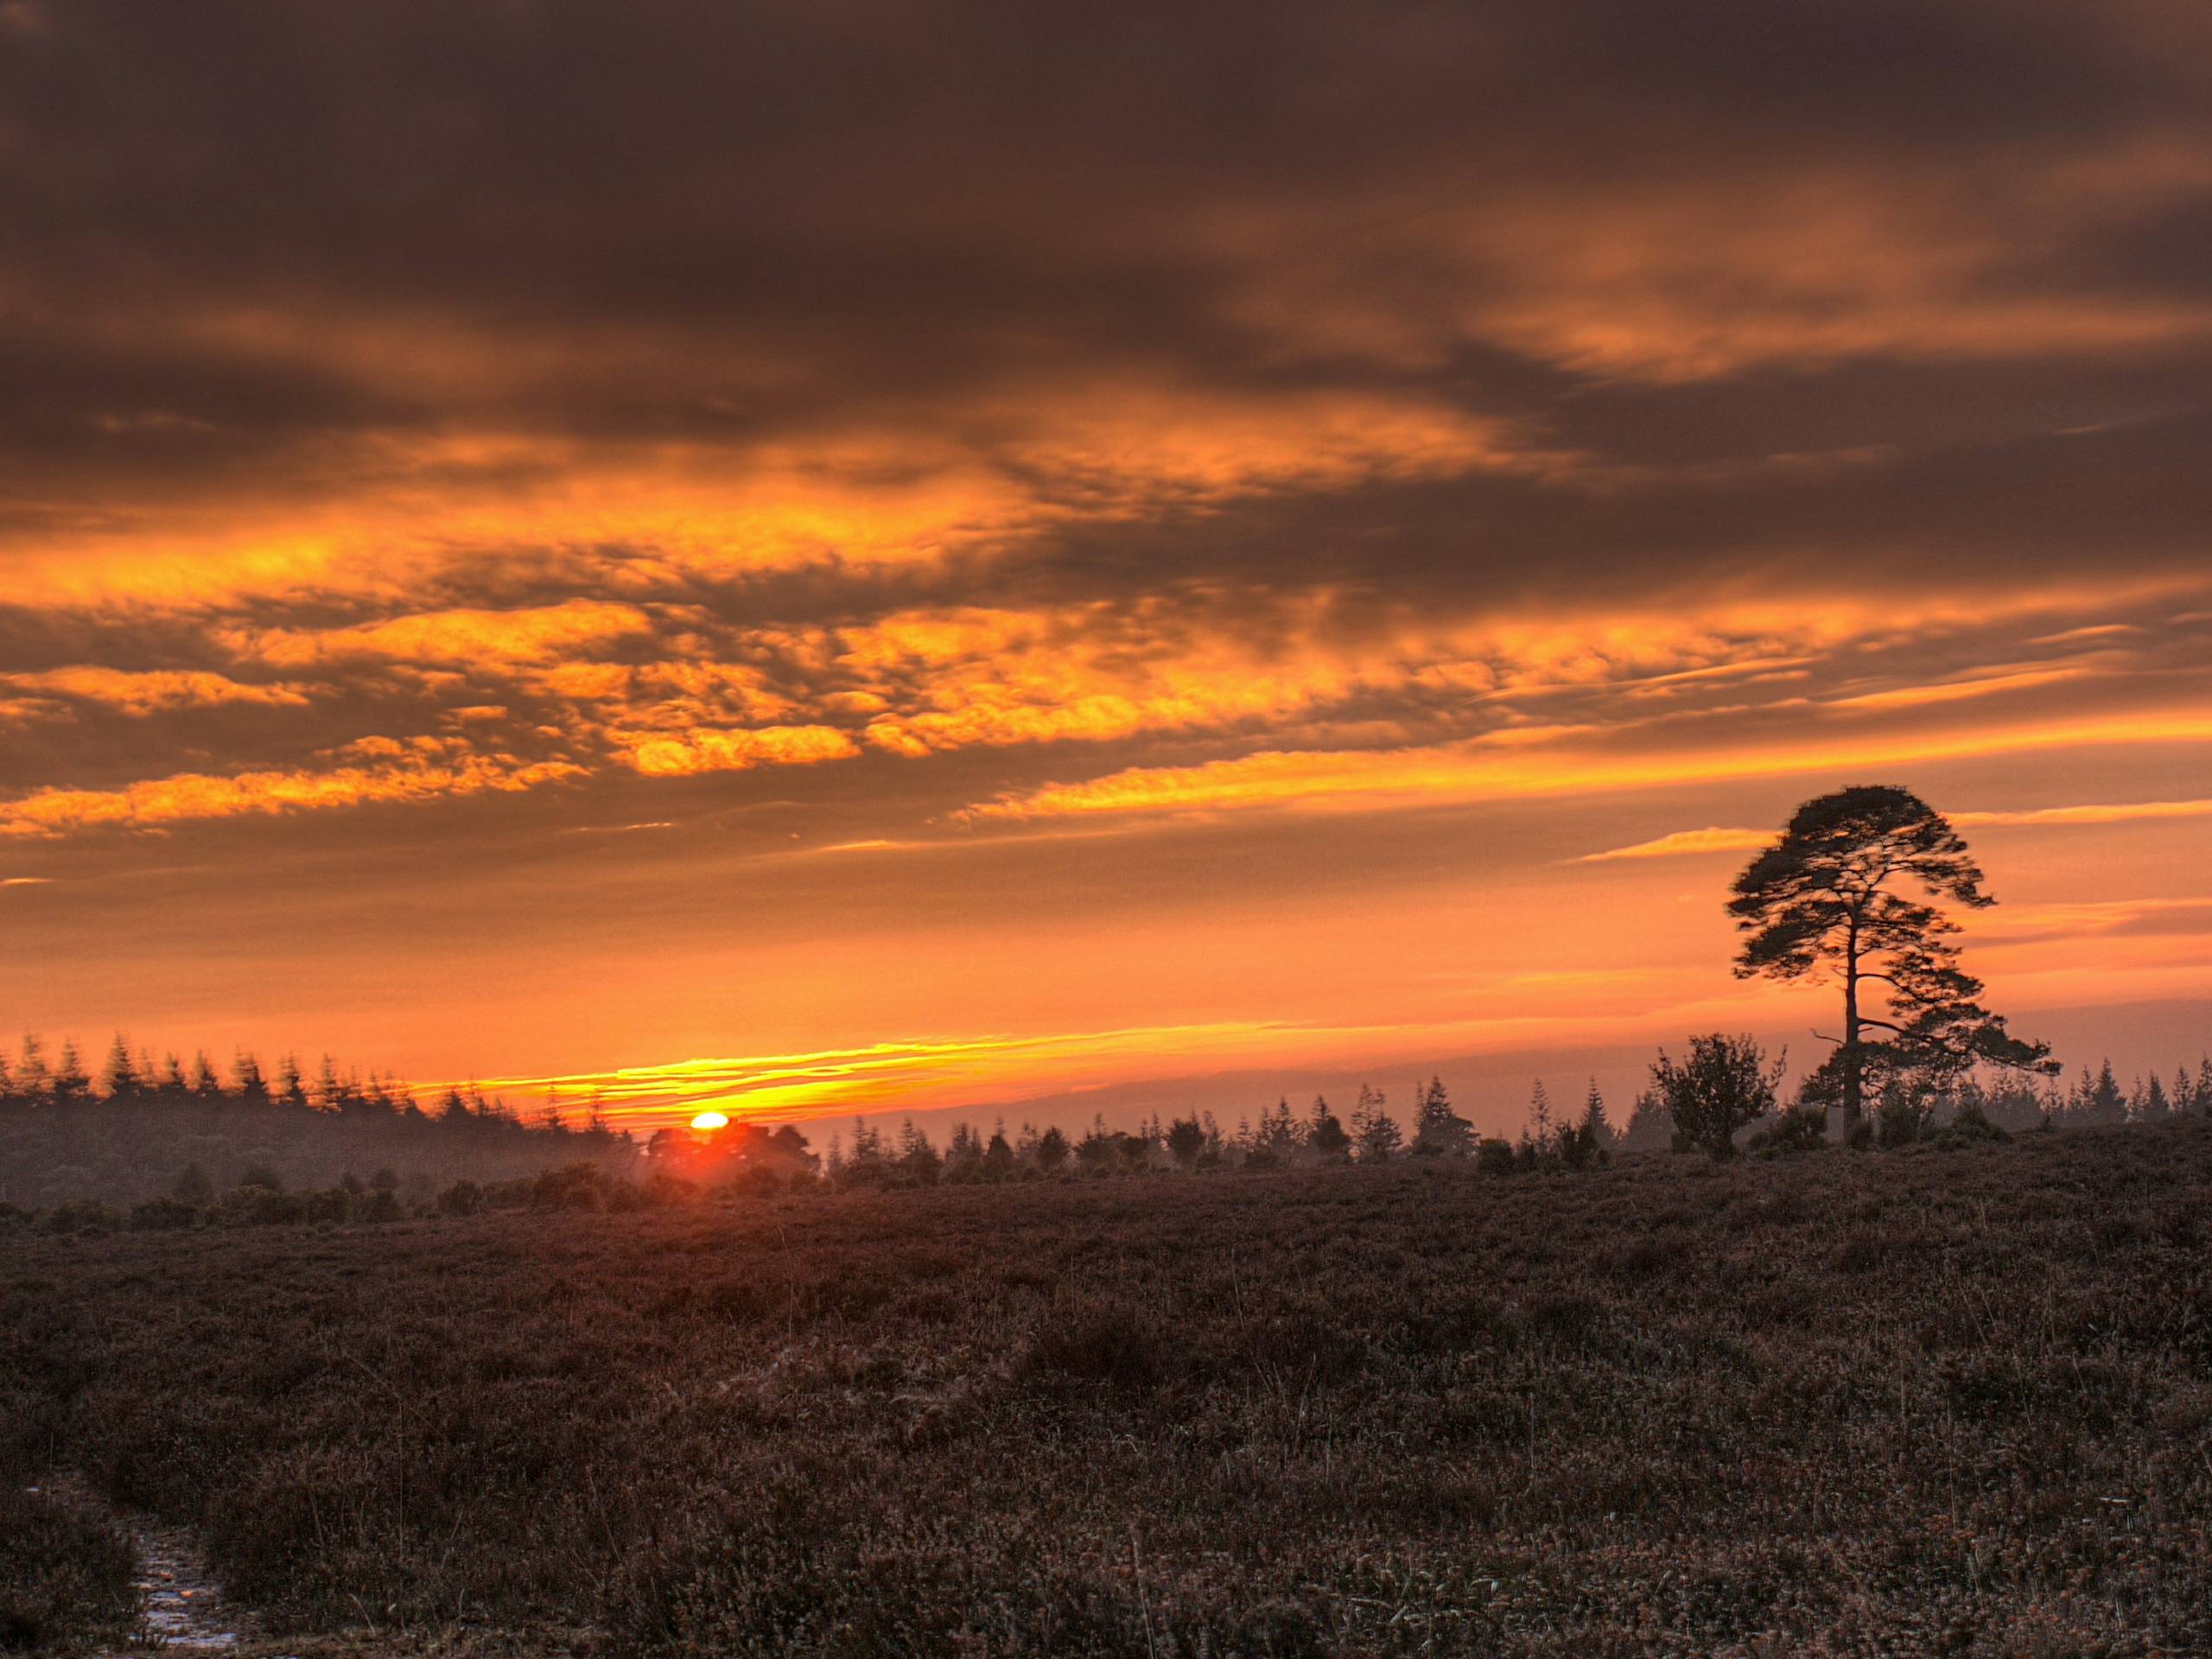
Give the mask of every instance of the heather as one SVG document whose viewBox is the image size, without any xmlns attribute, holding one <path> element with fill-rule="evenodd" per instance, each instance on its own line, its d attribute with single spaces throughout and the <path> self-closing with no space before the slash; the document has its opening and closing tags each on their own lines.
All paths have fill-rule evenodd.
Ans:
<svg viewBox="0 0 2212 1659">
<path fill-rule="evenodd" d="M 2173 1122 L 1728 1160 L 1663 1153 L 1491 1172 L 1471 1157 L 957 1183 L 895 1191 L 823 1183 L 717 1194 L 624 1213 L 555 1207 L 335 1224 L 10 1238 L 0 1274 L 0 1366 L 21 1467 L 76 1469 L 111 1503 L 197 1528 L 226 1586 L 291 1651 L 471 1650 L 497 1630 L 508 1650 L 795 1654 L 2180 1654 L 2212 1646 L 2211 1125 Z M 47 1641 L 95 1628 L 90 1605 L 47 1615 Z"/>
</svg>

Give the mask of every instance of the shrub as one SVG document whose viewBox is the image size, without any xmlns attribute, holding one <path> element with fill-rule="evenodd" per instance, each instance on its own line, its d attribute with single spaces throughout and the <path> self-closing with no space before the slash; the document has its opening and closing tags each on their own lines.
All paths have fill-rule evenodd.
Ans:
<svg viewBox="0 0 2212 1659">
<path fill-rule="evenodd" d="M 1876 1142 L 1884 1148 L 1893 1148 L 1912 1143 L 1921 1138 L 1931 1116 L 1931 1104 L 1924 1097 L 1896 1090 L 1886 1092 L 1876 1112 Z"/>
<path fill-rule="evenodd" d="M 695 1182 L 657 1172 L 648 1178 L 639 1192 L 644 1203 L 652 1207 L 664 1208 L 681 1207 L 697 1202 L 699 1189 Z"/>
<path fill-rule="evenodd" d="M 1511 1174 L 1515 1168 L 1515 1154 L 1513 1146 L 1504 1139 L 1486 1137 L 1479 1141 L 1476 1147 L 1475 1160 L 1478 1170 L 1485 1174 Z"/>
<path fill-rule="evenodd" d="M 244 1184 L 223 1198 L 217 1217 L 226 1224 L 259 1226 L 296 1223 L 305 1218 L 305 1206 L 298 1198 L 257 1183 Z"/>
<path fill-rule="evenodd" d="M 133 1552 L 127 1540 L 111 1528 L 73 1513 L 43 1493 L 22 1491 L 12 1478 L 0 1491 L 0 1650 L 22 1650 L 58 1645 L 87 1628 L 121 1630 L 137 1613 Z"/>
<path fill-rule="evenodd" d="M 1979 1102 L 1969 1100 L 1961 1105 L 1950 1122 L 1936 1132 L 1935 1138 L 1943 1144 L 2007 1141 L 2012 1138 L 2005 1130 L 1990 1119 Z"/>
<path fill-rule="evenodd" d="M 174 1230 L 191 1228 L 199 1223 L 202 1212 L 196 1205 L 174 1198 L 162 1198 L 148 1200 L 134 1206 L 130 1213 L 129 1224 L 133 1230 Z"/>
<path fill-rule="evenodd" d="M 1827 1110 L 1817 1104 L 1801 1103 L 1779 1113 L 1771 1123 L 1755 1131 L 1746 1142 L 1748 1149 L 1772 1155 L 1789 1154 L 1818 1150 L 1826 1144 Z"/>
<path fill-rule="evenodd" d="M 1716 1033 L 1692 1038 L 1690 1058 L 1679 1064 L 1663 1051 L 1650 1070 L 1654 1085 L 1671 1116 L 1678 1135 L 1719 1160 L 1734 1155 L 1733 1136 L 1739 1128 L 1774 1111 L 1783 1063 L 1779 1057 L 1770 1070 L 1764 1052 L 1752 1037 Z"/>
<path fill-rule="evenodd" d="M 60 1205 L 47 1213 L 39 1224 L 39 1231 L 50 1235 L 93 1235 L 117 1231 L 124 1224 L 124 1217 L 112 1207 L 95 1201 L 81 1200 Z"/>
<path fill-rule="evenodd" d="M 358 1211 L 358 1218 L 366 1223 L 383 1224 L 400 1219 L 403 1213 L 396 1192 L 387 1189 L 379 1189 L 372 1192 Z"/>
</svg>

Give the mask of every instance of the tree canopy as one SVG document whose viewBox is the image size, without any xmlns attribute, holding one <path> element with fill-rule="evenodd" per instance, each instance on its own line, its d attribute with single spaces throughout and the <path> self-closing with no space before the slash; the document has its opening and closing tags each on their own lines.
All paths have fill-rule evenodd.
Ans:
<svg viewBox="0 0 2212 1659">
<path fill-rule="evenodd" d="M 1962 837 L 1947 819 L 1911 791 L 1897 786 L 1857 786 L 1823 796 L 1800 806 L 1778 841 L 1752 861 L 1735 881 L 1729 912 L 1746 938 L 1734 969 L 1739 977 L 1808 978 L 1834 972 L 1843 983 L 1843 1029 L 1834 1052 L 1807 1084 L 1808 1097 L 1841 1103 L 1847 1126 L 1856 1122 L 1868 1085 L 1921 1077 L 1938 1084 L 1983 1063 L 2044 1072 L 2056 1071 L 2046 1046 L 2018 1039 L 1980 1000 L 1985 987 L 1961 967 L 1954 937 L 1961 929 L 1948 909 L 1984 910 L 1994 903 Z"/>
</svg>

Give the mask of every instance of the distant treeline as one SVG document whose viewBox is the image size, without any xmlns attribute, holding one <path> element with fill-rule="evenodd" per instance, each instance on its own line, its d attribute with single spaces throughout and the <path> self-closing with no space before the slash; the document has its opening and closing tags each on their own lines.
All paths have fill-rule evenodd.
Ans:
<svg viewBox="0 0 2212 1659">
<path fill-rule="evenodd" d="M 391 1079 L 343 1077 L 327 1059 L 310 1083 L 289 1060 L 270 1079 L 251 1057 L 240 1057 L 226 1082 L 206 1058 L 156 1065 L 118 1040 L 96 1080 L 67 1045 L 50 1064 L 34 1038 L 13 1058 L 0 1054 L 0 1224 L 39 1223 L 53 1230 L 375 1221 L 515 1208 L 621 1210 L 689 1202 L 717 1192 L 1097 1178 L 1156 1170 L 1217 1170 L 1462 1158 L 1494 1174 L 1588 1168 L 1621 1154 L 1694 1148 L 1776 1157 L 1825 1142 L 1829 1114 L 1815 1099 L 1764 1103 L 1723 1122 L 1719 1144 L 1688 1118 L 1696 1103 L 1646 1089 L 1618 1125 L 1594 1080 L 1578 1103 L 1562 1111 L 1539 1080 L 1517 1137 L 1484 1136 L 1456 1109 L 1440 1077 L 1416 1088 L 1402 1123 L 1382 1091 L 1364 1085 L 1344 1113 L 1319 1096 L 1301 1112 L 1287 1099 L 1227 1130 L 1206 1111 L 1114 1130 L 1099 1117 L 1078 1136 L 1053 1127 L 956 1124 L 941 1147 L 910 1119 L 893 1133 L 857 1118 L 819 1154 L 797 1127 L 739 1123 L 709 1134 L 664 1128 L 641 1147 L 590 1109 L 575 1123 L 550 1104 L 527 1120 L 477 1090 L 448 1090 L 427 1109 Z M 2212 1058 L 2196 1068 L 2120 1084 L 2109 1063 L 2069 1084 L 2005 1073 L 1992 1085 L 1970 1074 L 1935 1088 L 1889 1087 L 1858 1133 L 1866 1144 L 1984 1138 L 2042 1128 L 2164 1122 L 2212 1115 Z M 1738 1050 L 1754 1086 L 1764 1058 L 1749 1039 L 1700 1039 Z"/>
<path fill-rule="evenodd" d="M 118 1039 L 95 1078 L 70 1044 L 49 1059 L 37 1039 L 29 1037 L 13 1057 L 0 1052 L 0 1202 L 35 1209 L 81 1200 L 126 1205 L 158 1198 L 203 1207 L 236 1189 L 388 1192 L 399 1205 L 425 1205 L 455 1181 L 507 1182 L 579 1162 L 620 1177 L 636 1173 L 639 1152 L 631 1138 L 588 1109 L 578 1122 L 548 1106 L 527 1118 L 475 1090 L 450 1089 L 426 1108 L 390 1078 L 343 1077 L 327 1058 L 311 1081 L 289 1059 L 270 1077 L 252 1056 L 239 1056 L 225 1078 L 203 1053 L 188 1067 L 174 1055 L 160 1064 Z"/>
<path fill-rule="evenodd" d="M 1102 1175 L 1160 1168 L 1256 1170 L 1290 1165 L 1375 1163 L 1405 1158 L 1467 1158 L 1491 1173 L 1588 1168 L 1622 1153 L 1688 1150 L 1700 1144 L 1656 1087 L 1639 1093 L 1624 1122 L 1617 1124 L 1594 1079 L 1578 1105 L 1560 1110 L 1542 1080 L 1535 1084 L 1518 1137 L 1484 1136 L 1454 1107 L 1440 1077 L 1417 1089 L 1402 1125 L 1382 1091 L 1364 1084 L 1345 1114 L 1319 1096 L 1300 1113 L 1287 1099 L 1228 1131 L 1211 1111 L 1149 1121 L 1134 1131 L 1110 1129 L 1099 1116 L 1080 1137 L 1027 1123 L 1010 1134 L 1001 1121 L 987 1135 L 969 1123 L 955 1124 L 942 1147 L 910 1118 L 893 1134 L 862 1120 L 832 1134 L 818 1167 L 832 1185 L 902 1185 Z M 2123 1089 L 2108 1062 L 2069 1086 L 2004 1072 L 1992 1084 L 1968 1074 L 1936 1088 L 1891 1084 L 1861 1131 L 1864 1142 L 1891 1147 L 1932 1137 L 1977 1138 L 2038 1128 L 2176 1122 L 2184 1116 L 2212 1116 L 2212 1057 L 2194 1073 L 2177 1069 L 2170 1085 L 2153 1075 Z M 705 1186 L 734 1178 L 760 1181 L 764 1161 L 758 1141 L 718 1142 L 667 1129 L 646 1146 L 648 1166 L 672 1179 Z M 1825 1141 L 1828 1109 L 1802 1096 L 1751 1118 L 1732 1134 L 1731 1144 L 1753 1154 L 1778 1155 Z M 785 1173 L 813 1173 L 804 1141 L 793 1138 L 800 1163 L 778 1165 Z"/>
</svg>

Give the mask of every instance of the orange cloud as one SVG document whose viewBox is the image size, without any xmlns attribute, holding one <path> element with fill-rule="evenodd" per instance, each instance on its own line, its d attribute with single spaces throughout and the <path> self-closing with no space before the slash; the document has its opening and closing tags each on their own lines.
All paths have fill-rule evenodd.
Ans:
<svg viewBox="0 0 2212 1659">
<path fill-rule="evenodd" d="M 2114 823 L 2212 817 L 2212 799 L 2074 805 L 2022 810 L 1961 811 L 1947 815 L 1960 828 L 2107 825 Z M 1774 840 L 1773 832 L 1745 828 L 1714 828 L 1675 832 L 1649 841 L 1582 856 L 1575 862 L 1595 862 L 1762 849 Z"/>
<path fill-rule="evenodd" d="M 1201 505 L 1288 489 L 1330 491 L 1368 481 L 1452 476 L 1482 469 L 1546 473 L 1567 466 L 1573 458 L 1530 444 L 1507 423 L 1409 394 L 1326 392 L 1233 397 L 1191 387 L 1106 385 L 1076 388 L 1040 421 L 1036 409 L 1006 410 L 1007 423 L 1025 429 L 1004 451 L 1015 466 L 1040 478 L 1056 501 L 1115 513 L 1176 505 Z"/>
<path fill-rule="evenodd" d="M 682 733 L 637 733 L 619 731 L 609 734 L 620 759 L 637 772 L 650 777 L 673 777 L 767 766 L 809 765 L 855 756 L 861 752 L 849 734 L 836 728 L 817 725 L 720 729 L 698 728 Z"/>
<path fill-rule="evenodd" d="M 1234 636 L 1186 632 L 1187 619 L 1116 613 L 1103 606 L 1029 614 L 973 608 L 895 615 L 871 626 L 841 630 L 839 664 L 857 673 L 861 694 L 884 708 L 866 728 L 872 743 L 909 756 L 970 747 L 1114 739 L 1137 733 L 1287 719 L 1351 696 L 1363 680 L 1339 652 L 1323 646 L 1300 607 L 1287 607 L 1269 652 Z"/>
<path fill-rule="evenodd" d="M 137 782 L 112 790 L 42 789 L 0 805 L 0 836 L 52 837 L 97 828 L 152 829 L 183 821 L 327 810 L 379 803 L 415 802 L 488 791 L 518 791 L 581 774 L 582 768 L 564 761 L 524 761 L 509 755 L 484 756 L 450 750 L 435 754 L 404 749 L 388 741 L 368 740 L 356 752 L 391 757 L 382 765 L 342 766 L 325 771 L 260 771 L 225 777 L 188 772 Z"/>
<path fill-rule="evenodd" d="M 496 667 L 533 664 L 651 632 L 652 625 L 646 614 L 630 605 L 578 598 L 551 606 L 509 611 L 459 608 L 398 616 L 387 620 L 322 631 L 232 631 L 222 636 L 236 654 L 289 668 L 367 659 Z"/>
<path fill-rule="evenodd" d="M 1585 753 L 1530 753 L 1523 739 L 1479 738 L 1456 744 L 1387 752 L 1268 752 L 1189 767 L 1135 767 L 1088 782 L 1052 785 L 968 808 L 973 817 L 1020 819 L 1118 813 L 1159 813 L 1294 805 L 1328 805 L 1357 810 L 1413 798 L 1465 800 L 1640 788 L 2092 745 L 2212 741 L 2212 714 L 2188 712 L 2026 726 L 2007 730 L 1879 736 L 1819 744 L 1628 756 Z"/>
<path fill-rule="evenodd" d="M 1585 855 L 1574 861 L 1588 863 L 1717 853 L 1753 851 L 1764 849 L 1774 840 L 1773 831 L 1754 830 L 1711 827 L 1675 832 L 1652 840 Z"/>
<path fill-rule="evenodd" d="M 1833 709 L 1878 709 L 1913 708 L 1973 699 L 2036 688 L 2080 678 L 2093 671 L 2087 664 L 1989 674 L 1927 684 L 1821 700 L 1823 707 Z"/>
<path fill-rule="evenodd" d="M 276 706 L 304 706 L 309 699 L 296 684 L 246 684 L 212 672 L 191 671 L 126 671 L 92 665 L 80 665 L 30 673 L 0 675 L 0 682 L 26 690 L 54 693 L 111 707 L 126 714 L 143 715 L 178 708 L 207 707 L 226 703 L 254 703 Z"/>
<path fill-rule="evenodd" d="M 1219 1062 L 1280 1057 L 1286 1039 L 1341 1037 L 1358 1030 L 1283 1022 L 1224 1021 L 1109 1030 L 887 1042 L 842 1049 L 686 1061 L 553 1077 L 483 1079 L 486 1090 L 594 1103 L 613 1121 L 676 1119 L 709 1108 L 755 1121 L 814 1117 L 834 1112 L 962 1104 L 983 1105 L 1020 1098 L 1047 1075 L 1064 1086 L 1079 1087 L 1124 1073 L 1131 1061 L 1152 1061 L 1163 1054 L 1204 1055 Z"/>
</svg>

